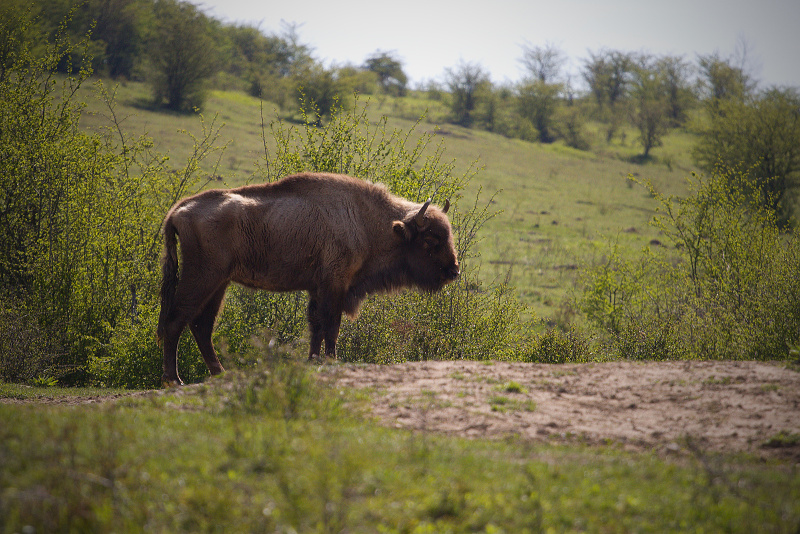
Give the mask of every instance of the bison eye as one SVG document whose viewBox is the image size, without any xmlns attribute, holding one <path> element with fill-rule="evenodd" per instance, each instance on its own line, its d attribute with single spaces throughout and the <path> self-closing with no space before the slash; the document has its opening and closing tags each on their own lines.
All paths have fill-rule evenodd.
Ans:
<svg viewBox="0 0 800 534">
<path fill-rule="evenodd" d="M 439 243 L 439 239 L 433 236 L 426 236 L 424 239 L 424 248 L 427 249 L 434 249 L 434 250 L 438 247 Z"/>
</svg>

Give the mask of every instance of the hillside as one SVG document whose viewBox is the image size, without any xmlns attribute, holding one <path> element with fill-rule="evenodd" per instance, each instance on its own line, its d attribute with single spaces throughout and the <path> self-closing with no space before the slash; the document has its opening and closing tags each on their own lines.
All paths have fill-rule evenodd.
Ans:
<svg viewBox="0 0 800 534">
<path fill-rule="evenodd" d="M 418 98 L 383 98 L 360 100 L 373 122 L 386 115 L 388 128 L 433 135 L 431 151 L 441 142 L 445 146 L 444 159 L 454 161 L 456 173 L 467 173 L 472 166 L 478 169 L 461 202 L 472 204 L 480 191 L 479 203 L 491 202 L 498 215 L 487 223 L 478 246 L 482 280 L 509 280 L 517 290 L 521 301 L 539 318 L 564 320 L 573 316 L 569 301 L 580 267 L 600 260 L 614 242 L 633 253 L 661 239 L 649 223 L 656 205 L 644 188 L 630 182 L 628 175 L 651 181 L 667 195 L 683 190 L 683 178 L 690 173 L 691 134 L 673 130 L 648 164 L 638 164 L 631 161 L 638 152 L 633 133 L 622 137 L 631 140 L 623 144 L 616 140 L 608 145 L 597 135 L 591 151 L 582 152 L 557 143 L 547 145 L 506 138 L 493 133 L 434 122 L 442 117 L 440 103 Z M 262 137 L 262 113 L 270 146 L 269 123 L 279 118 L 286 120 L 292 117 L 280 116 L 273 105 L 234 91 L 212 91 L 200 116 L 150 111 L 147 106 L 147 87 L 136 82 L 117 86 L 115 111 L 123 130 L 131 135 L 146 134 L 153 139 L 156 150 L 169 155 L 176 167 L 192 153 L 192 137 L 213 125 L 220 128 L 217 144 L 225 148 L 206 161 L 206 172 L 213 177 L 210 186 L 233 186 L 260 179 L 256 165 L 265 158 Z M 106 106 L 93 96 L 87 83 L 83 96 L 88 106 L 81 123 L 91 130 L 110 126 Z M 423 115 L 428 108 L 432 112 L 418 124 L 408 118 Z"/>
</svg>

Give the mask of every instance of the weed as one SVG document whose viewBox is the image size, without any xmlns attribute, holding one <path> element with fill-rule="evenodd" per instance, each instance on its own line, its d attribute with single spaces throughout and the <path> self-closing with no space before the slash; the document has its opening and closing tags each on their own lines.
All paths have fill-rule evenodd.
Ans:
<svg viewBox="0 0 800 534">
<path fill-rule="evenodd" d="M 711 385 L 709 386 L 721 385 L 725 386 L 731 384 L 733 380 L 730 376 L 720 377 L 722 378 L 717 378 L 712 375 L 708 378 L 702 381 L 702 385 Z"/>
<path fill-rule="evenodd" d="M 488 402 L 492 411 L 497 412 L 504 413 L 508 411 L 523 411 L 532 412 L 536 410 L 536 402 L 529 400 L 518 400 L 503 396 L 491 396 Z"/>
<path fill-rule="evenodd" d="M 800 444 L 800 434 L 787 431 L 781 430 L 764 442 L 763 447 L 775 448 L 794 447 Z"/>
<path fill-rule="evenodd" d="M 500 388 L 507 393 L 527 393 L 527 389 L 518 383 L 514 381 L 509 381 Z"/>
</svg>

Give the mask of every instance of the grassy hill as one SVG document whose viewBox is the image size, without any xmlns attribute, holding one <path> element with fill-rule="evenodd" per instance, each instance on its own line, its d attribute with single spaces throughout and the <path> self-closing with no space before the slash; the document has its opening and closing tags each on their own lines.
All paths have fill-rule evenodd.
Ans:
<svg viewBox="0 0 800 534">
<path fill-rule="evenodd" d="M 675 130 L 665 138 L 663 147 L 655 149 L 652 160 L 644 164 L 634 162 L 639 151 L 633 130 L 608 144 L 591 124 L 592 151 L 582 152 L 557 143 L 547 146 L 444 123 L 445 110 L 440 102 L 417 96 L 402 98 L 384 97 L 360 98 L 360 104 L 366 103 L 369 118 L 375 121 L 386 115 L 389 129 L 414 130 L 414 135 L 434 133 L 431 150 L 441 141 L 445 148 L 444 159 L 455 161 L 454 173 L 466 173 L 473 166 L 480 170 L 472 180 L 462 202 L 472 203 L 480 192 L 479 203 L 490 202 L 497 215 L 486 224 L 479 246 L 481 278 L 485 280 L 508 280 L 517 289 L 520 299 L 534 315 L 549 321 L 569 319 L 573 314 L 569 301 L 580 267 L 600 260 L 613 242 L 632 253 L 660 240 L 656 230 L 649 225 L 656 205 L 644 188 L 630 182 L 628 174 L 651 181 L 666 194 L 679 193 L 691 168 L 689 153 L 693 141 L 690 133 Z M 201 135 L 203 127 L 220 127 L 217 144 L 225 148 L 206 160 L 205 172 L 212 178 L 209 186 L 234 186 L 261 179 L 256 165 L 265 158 L 262 124 L 267 134 L 267 149 L 272 150 L 269 122 L 293 118 L 277 111 L 273 105 L 238 92 L 212 91 L 201 116 L 166 113 L 147 108 L 148 87 L 135 82 L 117 86 L 115 112 L 125 132 L 136 135 L 145 134 L 153 138 L 155 149 L 168 155 L 177 165 L 191 155 L 193 144 L 191 134 Z M 87 84 L 84 97 L 88 105 L 82 121 L 87 128 L 98 129 L 111 125 L 107 106 L 93 96 Z M 415 124 L 424 113 L 427 117 Z"/>
</svg>

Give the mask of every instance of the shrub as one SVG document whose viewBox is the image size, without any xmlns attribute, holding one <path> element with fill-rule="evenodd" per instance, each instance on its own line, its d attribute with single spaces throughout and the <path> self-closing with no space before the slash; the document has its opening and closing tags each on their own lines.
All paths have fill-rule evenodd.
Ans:
<svg viewBox="0 0 800 534">
<path fill-rule="evenodd" d="M 775 213 L 747 183 L 747 173 L 717 167 L 710 176 L 693 174 L 689 181 L 689 195 L 684 198 L 664 197 L 649 184 L 645 184 L 661 206 L 654 222 L 674 245 L 670 252 L 645 250 L 636 262 L 624 261 L 614 249 L 605 262 L 590 269 L 585 274 L 581 306 L 590 321 L 607 332 L 619 356 L 638 359 L 676 359 L 688 357 L 714 359 L 760 359 L 787 358 L 789 346 L 796 344 L 800 333 L 800 309 L 797 305 L 800 287 L 796 274 L 800 268 L 800 243 L 794 233 L 780 231 Z"/>
<path fill-rule="evenodd" d="M 0 381 L 15 382 L 27 382 L 53 373 L 51 368 L 54 362 L 54 356 L 46 351 L 47 343 L 47 337 L 38 322 L 36 316 L 27 309 L 25 300 L 12 297 L 0 298 L 0 330 L 3 334 L 0 338 Z"/>
<path fill-rule="evenodd" d="M 552 328 L 526 342 L 521 348 L 521 361 L 531 362 L 559 364 L 564 363 L 578 363 L 590 361 L 593 357 L 589 341 L 582 333 L 573 328 L 566 330 Z"/>
<path fill-rule="evenodd" d="M 157 304 L 159 278 L 160 222 L 170 205 L 179 197 L 198 188 L 198 160 L 210 152 L 218 129 L 204 126 L 204 136 L 196 140 L 195 153 L 181 170 L 169 171 L 163 158 L 151 153 L 152 143 L 148 138 L 131 139 L 122 134 L 119 124 L 112 124 L 106 135 L 82 133 L 78 123 L 83 106 L 74 96 L 90 73 L 86 64 L 76 75 L 57 79 L 54 73 L 59 62 L 74 51 L 63 26 L 39 56 L 33 53 L 39 46 L 23 39 L 25 32 L 4 34 L 17 52 L 6 59 L 0 82 L 0 246 L 0 284 L 2 323 L 15 326 L 15 334 L 3 345 L 0 375 L 15 380 L 30 380 L 32 373 L 42 373 L 71 383 L 88 381 L 87 363 L 108 383 L 143 380 L 139 376 L 121 377 L 122 368 L 114 358 L 147 353 L 131 347 L 130 339 L 140 343 L 155 339 L 148 318 Z M 113 97 L 99 84 L 97 94 L 109 104 L 109 115 L 114 118 Z M 19 368 L 19 359 L 27 353 L 26 368 Z M 24 346 L 26 340 L 36 344 L 32 349 Z M 29 23 L 22 12 L 19 24 Z M 6 32 L 10 26 L 2 25 L 0 31 Z"/>
</svg>

